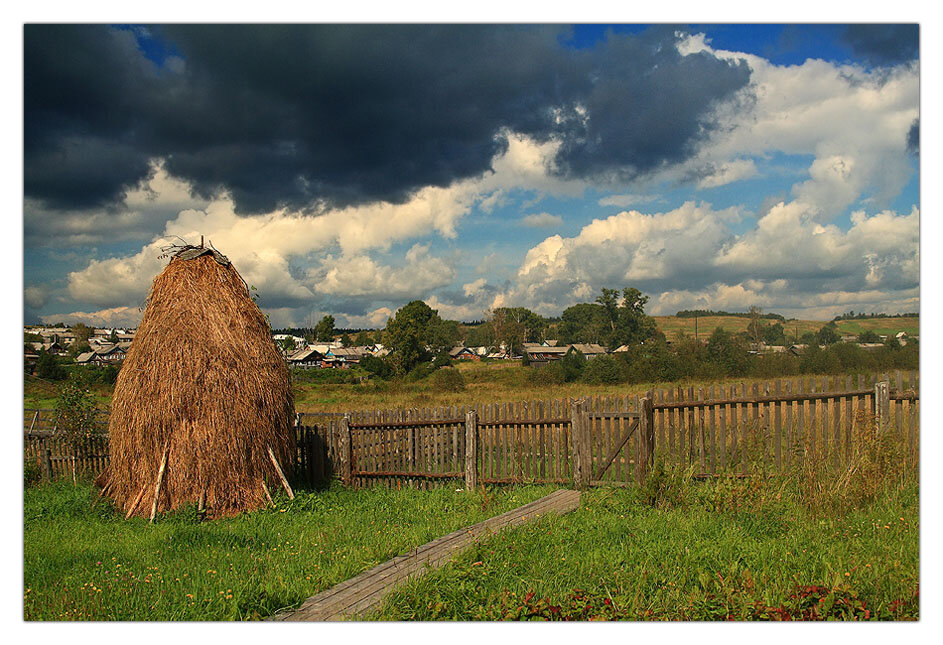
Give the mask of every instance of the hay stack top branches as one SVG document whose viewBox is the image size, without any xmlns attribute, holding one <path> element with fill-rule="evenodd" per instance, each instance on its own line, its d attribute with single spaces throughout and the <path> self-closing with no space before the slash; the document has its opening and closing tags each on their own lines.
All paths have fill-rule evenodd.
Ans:
<svg viewBox="0 0 943 645">
<path fill-rule="evenodd" d="M 268 321 L 252 298 L 244 280 L 223 254 L 202 246 L 169 246 L 170 262 L 154 280 L 140 325 L 115 384 L 109 428 L 111 464 L 98 483 L 127 515 L 151 515 L 193 502 L 213 516 L 229 515 L 263 506 L 269 500 L 271 487 L 283 486 L 294 457 L 294 410 L 288 369 L 272 340 Z"/>
</svg>

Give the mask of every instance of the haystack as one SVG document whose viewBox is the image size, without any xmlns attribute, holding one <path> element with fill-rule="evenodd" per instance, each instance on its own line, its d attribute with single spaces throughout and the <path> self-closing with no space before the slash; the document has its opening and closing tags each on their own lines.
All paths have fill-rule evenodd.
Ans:
<svg viewBox="0 0 943 645">
<path fill-rule="evenodd" d="M 205 509 L 210 516 L 230 515 L 265 506 L 274 487 L 289 486 L 285 480 L 294 455 L 294 410 L 288 368 L 273 343 L 267 320 L 253 300 L 243 279 L 225 256 L 208 247 L 175 247 L 170 262 L 154 280 L 140 325 L 119 374 L 114 390 L 110 423 L 110 464 L 97 483 L 129 516 L 176 509 L 189 502 Z"/>
</svg>

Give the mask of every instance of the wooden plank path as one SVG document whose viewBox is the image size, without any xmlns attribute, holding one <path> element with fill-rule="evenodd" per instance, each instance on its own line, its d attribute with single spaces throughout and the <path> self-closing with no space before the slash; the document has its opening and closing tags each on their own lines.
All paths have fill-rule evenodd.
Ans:
<svg viewBox="0 0 943 645">
<path fill-rule="evenodd" d="M 333 587 L 307 599 L 296 611 L 272 616 L 271 620 L 298 621 L 334 621 L 353 618 L 379 605 L 385 596 L 397 585 L 407 580 L 421 576 L 430 568 L 441 566 L 480 537 L 498 532 L 506 527 L 525 523 L 550 512 L 562 514 L 578 508 L 580 503 L 580 492 L 573 490 L 559 490 L 538 500 L 471 526 L 460 529 L 377 566 Z"/>
</svg>

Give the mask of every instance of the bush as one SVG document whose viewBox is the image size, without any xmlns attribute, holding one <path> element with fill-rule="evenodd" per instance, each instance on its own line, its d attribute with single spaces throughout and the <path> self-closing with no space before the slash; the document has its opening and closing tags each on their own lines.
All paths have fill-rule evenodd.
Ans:
<svg viewBox="0 0 943 645">
<path fill-rule="evenodd" d="M 73 374 L 65 384 L 60 388 L 56 403 L 56 416 L 58 429 L 70 442 L 76 443 L 93 435 L 103 431 L 98 418 L 99 412 L 96 408 L 92 395 L 86 384 L 80 376 Z"/>
<path fill-rule="evenodd" d="M 48 380 L 62 380 L 67 378 L 68 374 L 56 356 L 47 352 L 44 350 L 40 350 L 38 356 L 36 367 L 36 375 L 40 378 Z"/>
<path fill-rule="evenodd" d="M 431 363 L 421 363 L 411 370 L 405 377 L 407 381 L 418 381 L 424 379 L 432 374 L 436 370 Z"/>
<path fill-rule="evenodd" d="M 447 367 L 437 370 L 432 376 L 432 381 L 433 387 L 437 390 L 451 392 L 460 392 L 465 390 L 465 380 L 461 373 L 457 369 Z"/>
<path fill-rule="evenodd" d="M 537 386 L 544 386 L 561 385 L 566 381 L 563 367 L 558 360 L 545 365 L 532 368 L 528 373 L 528 379 L 531 384 Z"/>
<path fill-rule="evenodd" d="M 360 367 L 372 376 L 384 379 L 389 379 L 393 377 L 395 370 L 388 360 L 369 355 L 365 355 L 361 358 Z"/>
<path fill-rule="evenodd" d="M 39 467 L 35 461 L 25 457 L 23 470 L 24 474 L 24 489 L 39 482 L 41 477 L 41 475 Z"/>
<path fill-rule="evenodd" d="M 451 366 L 453 364 L 449 354 L 445 352 L 440 352 L 442 353 L 437 354 L 433 360 L 433 367 L 437 369 L 443 367 Z"/>
<path fill-rule="evenodd" d="M 578 350 L 571 347 L 560 361 L 564 376 L 566 382 L 572 382 L 578 380 L 582 374 L 587 362 L 585 356 Z"/>
<path fill-rule="evenodd" d="M 606 355 L 599 356 L 587 362 L 582 375 L 582 380 L 587 383 L 594 384 L 614 384 L 619 383 L 622 379 L 622 374 L 616 361 L 612 356 Z"/>
<path fill-rule="evenodd" d="M 326 368 L 315 368 L 305 369 L 295 368 L 291 370 L 293 382 L 298 383 L 346 384 L 356 384 L 369 374 L 364 370 L 359 368 L 340 369 Z"/>
</svg>

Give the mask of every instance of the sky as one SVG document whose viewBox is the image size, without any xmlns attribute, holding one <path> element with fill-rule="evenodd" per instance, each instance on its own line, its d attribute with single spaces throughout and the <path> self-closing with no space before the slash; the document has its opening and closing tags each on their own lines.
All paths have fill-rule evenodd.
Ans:
<svg viewBox="0 0 943 645">
<path fill-rule="evenodd" d="M 842 312 L 919 311 L 919 27 L 911 25 L 350 25 L 26 25 L 23 34 L 24 322 L 83 322 L 103 326 L 134 326 L 154 276 L 162 269 L 161 248 L 180 239 L 196 244 L 202 235 L 233 260 L 275 327 L 307 325 L 330 312 L 342 328 L 380 328 L 399 306 L 422 298 L 447 319 L 479 320 L 499 306 L 523 306 L 552 317 L 575 302 L 591 302 L 603 288 L 637 287 L 650 297 L 646 311 L 661 316 L 692 308 L 744 311 L 752 305 L 789 316 L 824 320 Z"/>
</svg>

